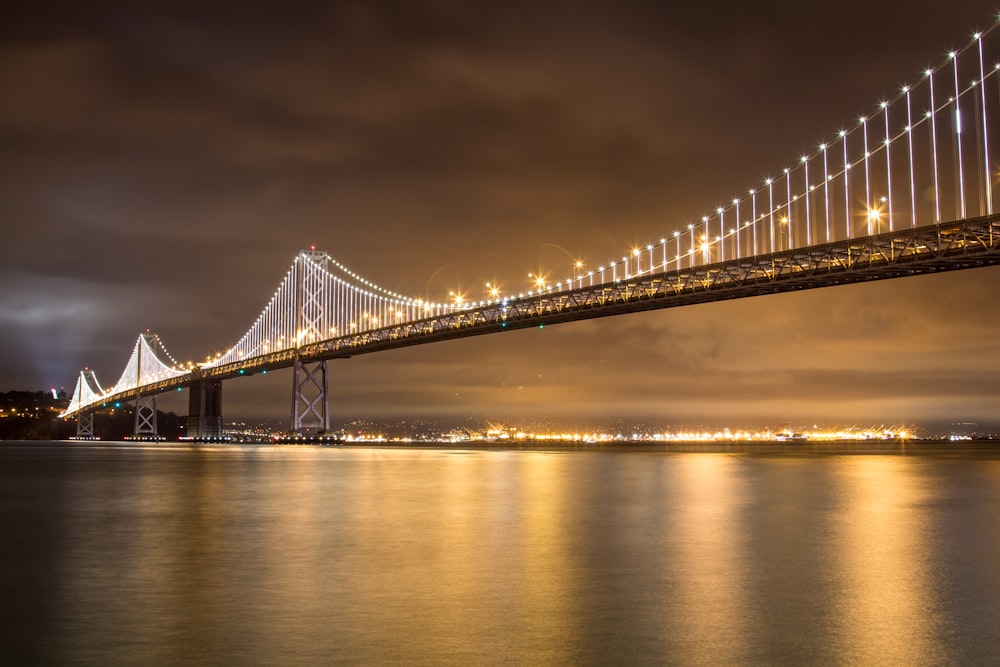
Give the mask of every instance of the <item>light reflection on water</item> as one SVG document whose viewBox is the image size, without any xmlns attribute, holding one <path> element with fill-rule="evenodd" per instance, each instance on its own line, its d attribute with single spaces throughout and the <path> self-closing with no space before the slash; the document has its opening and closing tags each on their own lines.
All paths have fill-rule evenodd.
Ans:
<svg viewBox="0 0 1000 667">
<path fill-rule="evenodd" d="M 837 600 L 839 622 L 834 638 L 843 645 L 850 662 L 871 664 L 874 659 L 893 664 L 941 664 L 946 656 L 943 646 L 934 641 L 934 607 L 931 600 L 933 585 L 933 556 L 929 541 L 932 528 L 929 513 L 919 510 L 935 491 L 925 478 L 907 473 L 905 460 L 865 455 L 848 461 L 841 480 L 844 496 L 850 500 L 853 511 L 839 513 L 832 540 L 838 545 L 836 561 L 842 593 Z"/>
<path fill-rule="evenodd" d="M 766 451 L 747 446 L 714 452 L 636 451 L 533 451 L 365 448 L 32 445 L 0 444 L 0 519 L 10 542 L 0 555 L 0 662 L 13 663 L 108 664 L 220 664 L 387 663 L 410 664 L 989 664 L 1000 651 L 1000 452 L 988 448 L 888 450 L 871 455 L 799 448 Z"/>
</svg>

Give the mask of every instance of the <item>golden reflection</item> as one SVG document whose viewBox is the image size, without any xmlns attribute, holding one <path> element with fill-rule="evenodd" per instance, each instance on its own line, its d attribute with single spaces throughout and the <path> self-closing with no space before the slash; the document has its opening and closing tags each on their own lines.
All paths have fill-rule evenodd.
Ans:
<svg viewBox="0 0 1000 667">
<path fill-rule="evenodd" d="M 743 560 L 747 547 L 740 519 L 740 510 L 745 494 L 743 478 L 736 469 L 740 462 L 723 455 L 697 454 L 672 458 L 674 493 L 686 501 L 677 507 L 675 516 L 668 517 L 664 529 L 671 541 L 671 557 L 663 564 L 676 573 L 673 607 L 685 610 L 684 614 L 664 619 L 672 636 L 686 638 L 704 636 L 705 628 L 712 628 L 714 664 L 739 664 L 747 654 L 747 646 L 752 638 L 747 623 L 752 617 L 747 596 L 746 564 Z"/>
<path fill-rule="evenodd" d="M 568 528 L 573 521 L 573 494 L 568 485 L 565 455 L 537 452 L 525 455 L 516 455 L 517 474 L 513 477 L 519 485 L 514 506 L 521 514 L 515 520 L 518 540 L 516 576 L 506 579 L 506 585 L 517 586 L 522 604 L 518 611 L 536 619 L 545 619 L 544 628 L 537 628 L 533 631 L 526 625 L 518 629 L 541 647 L 550 642 L 549 646 L 572 646 L 575 639 L 574 633 L 579 624 L 574 616 L 581 611 L 574 606 L 580 602 L 574 599 L 574 555 Z M 542 568 L 532 564 L 545 564 Z"/>
<path fill-rule="evenodd" d="M 116 664 L 133 649 L 149 664 L 237 663 L 412 664 L 971 664 L 996 654 L 993 611 L 1000 585 L 995 566 L 1000 538 L 994 516 L 1000 485 L 996 453 L 965 461 L 886 452 L 875 456 L 798 449 L 777 455 L 745 449 L 730 453 L 589 450 L 559 452 L 457 449 L 142 446 L 122 450 L 102 445 L 72 451 L 74 472 L 39 499 L 59 542 L 46 538 L 58 561 L 50 573 L 55 663 Z"/>
<path fill-rule="evenodd" d="M 936 621 L 929 611 L 935 608 L 931 588 L 934 578 L 927 512 L 923 505 L 931 495 L 911 462 L 897 457 L 875 456 L 857 456 L 841 462 L 845 511 L 839 513 L 839 525 L 834 530 L 833 545 L 841 547 L 834 561 L 840 583 L 837 619 L 841 636 L 835 640 L 846 651 L 844 662 L 848 664 L 891 664 L 896 665 L 941 664 L 944 656 L 936 654 L 939 645 L 934 642 Z"/>
<path fill-rule="evenodd" d="M 349 475 L 355 482 L 351 489 L 336 491 L 336 498 L 348 498 L 354 504 L 337 517 L 337 541 L 343 544 L 337 555 L 326 554 L 326 560 L 344 557 L 337 570 L 358 573 L 342 584 L 338 604 L 348 617 L 378 616 L 382 619 L 378 627 L 363 628 L 359 641 L 374 641 L 375 637 L 407 638 L 403 654 L 429 657 L 452 646 L 462 646 L 469 637 L 479 637 L 477 648 L 484 655 L 503 655 L 513 636 L 539 655 L 570 643 L 573 624 L 567 608 L 571 596 L 565 585 L 565 531 L 570 494 L 562 488 L 562 473 L 555 456 L 541 453 L 382 450 L 374 460 Z M 433 481 L 414 473 L 415 464 L 436 472 Z M 381 529 L 386 525 L 395 527 L 390 534 Z M 354 460 L 353 452 L 343 458 Z"/>
</svg>

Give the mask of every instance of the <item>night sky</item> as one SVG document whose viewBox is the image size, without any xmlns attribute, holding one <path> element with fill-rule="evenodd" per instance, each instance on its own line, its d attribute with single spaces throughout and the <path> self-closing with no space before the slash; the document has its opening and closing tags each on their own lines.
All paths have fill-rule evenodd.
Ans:
<svg viewBox="0 0 1000 667">
<path fill-rule="evenodd" d="M 401 2 L 64 2 L 8 3 L 0 12 L 0 390 L 72 387 L 79 369 L 89 365 L 107 387 L 116 382 L 140 330 L 155 330 L 177 359 L 198 361 L 235 343 L 263 307 L 300 248 L 315 245 L 369 280 L 406 295 L 443 300 L 450 289 L 483 299 L 487 280 L 510 292 L 525 290 L 528 272 L 565 278 L 575 258 L 592 267 L 679 229 L 784 167 L 852 122 L 993 23 L 996 7 L 988 2 L 816 3 L 471 2 L 414 0 Z M 333 419 L 451 416 L 572 423 L 575 419 L 646 418 L 677 424 L 857 423 L 996 420 L 1000 412 L 1000 267 L 665 310 L 418 346 L 331 362 L 330 405 Z M 291 373 L 287 371 L 224 384 L 225 417 L 285 417 L 291 409 Z M 163 403 L 186 413 L 182 396 Z"/>
</svg>

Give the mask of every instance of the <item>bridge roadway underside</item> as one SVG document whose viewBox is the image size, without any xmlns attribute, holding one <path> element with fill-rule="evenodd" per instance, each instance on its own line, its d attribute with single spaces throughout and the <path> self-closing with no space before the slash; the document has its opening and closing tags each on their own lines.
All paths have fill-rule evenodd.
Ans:
<svg viewBox="0 0 1000 667">
<path fill-rule="evenodd" d="M 198 384 L 293 366 L 296 361 L 315 362 L 464 337 L 608 316 L 787 292 L 989 266 L 1000 264 L 1000 214 L 841 241 L 665 272 L 643 274 L 603 284 L 583 285 L 574 280 L 575 288 L 559 292 L 545 292 L 520 299 L 504 301 L 304 345 L 297 350 L 286 350 L 217 367 L 198 370 L 183 376 L 126 391 L 105 400 L 127 400 L 188 386 L 195 387 L 200 417 L 209 417 L 212 424 L 221 418 L 220 387 L 214 383 L 209 390 Z M 203 395 L 211 398 L 201 407 Z"/>
<path fill-rule="evenodd" d="M 301 359 L 314 360 L 339 358 L 436 341 L 607 316 L 787 292 L 989 266 L 1000 264 L 1000 214 L 938 225 L 900 230 L 873 236 L 660 273 L 647 273 L 610 283 L 578 286 L 574 289 L 470 309 L 445 316 L 357 334 L 303 346 L 300 351 Z"/>
</svg>

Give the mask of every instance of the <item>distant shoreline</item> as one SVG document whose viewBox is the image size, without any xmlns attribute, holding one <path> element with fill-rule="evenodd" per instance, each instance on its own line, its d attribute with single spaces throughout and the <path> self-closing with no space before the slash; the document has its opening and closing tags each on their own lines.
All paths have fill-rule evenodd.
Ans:
<svg viewBox="0 0 1000 667">
<path fill-rule="evenodd" d="M 140 450 L 144 448 L 161 447 L 173 449 L 230 448 L 301 448 L 310 447 L 328 449 L 347 448 L 431 450 L 443 451 L 542 452 L 654 452 L 744 454 L 888 454 L 893 455 L 918 454 L 955 454 L 964 451 L 995 451 L 1000 457 L 1000 439 L 953 440 L 943 439 L 870 440 L 842 440 L 822 442 L 794 441 L 663 442 L 659 441 L 584 442 L 568 440 L 517 442 L 376 441 L 368 442 L 313 441 L 283 442 L 214 442 L 210 443 L 169 441 L 53 440 L 0 440 L 2 447 L 78 447 L 82 449 L 108 447 Z"/>
</svg>

